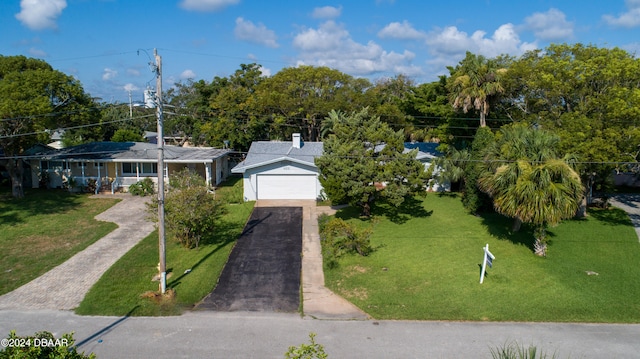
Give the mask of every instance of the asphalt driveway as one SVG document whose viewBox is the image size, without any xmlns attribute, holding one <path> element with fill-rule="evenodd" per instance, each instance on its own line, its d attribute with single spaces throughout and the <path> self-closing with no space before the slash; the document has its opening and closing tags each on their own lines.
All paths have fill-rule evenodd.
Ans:
<svg viewBox="0 0 640 359">
<path fill-rule="evenodd" d="M 301 256 L 302 248 L 302 207 L 256 207 L 235 246 L 214 290 L 196 308 L 220 311 L 253 311 L 294 312 L 298 311 L 300 303 Z"/>
</svg>

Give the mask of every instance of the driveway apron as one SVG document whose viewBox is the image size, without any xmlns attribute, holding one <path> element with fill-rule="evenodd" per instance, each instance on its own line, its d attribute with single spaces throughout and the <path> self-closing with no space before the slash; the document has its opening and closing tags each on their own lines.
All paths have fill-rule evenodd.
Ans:
<svg viewBox="0 0 640 359">
<path fill-rule="evenodd" d="M 254 311 L 297 312 L 300 305 L 300 291 L 302 236 L 302 207 L 261 207 L 255 208 L 243 232 L 232 251 L 215 289 L 196 308 L 222 311 Z"/>
</svg>

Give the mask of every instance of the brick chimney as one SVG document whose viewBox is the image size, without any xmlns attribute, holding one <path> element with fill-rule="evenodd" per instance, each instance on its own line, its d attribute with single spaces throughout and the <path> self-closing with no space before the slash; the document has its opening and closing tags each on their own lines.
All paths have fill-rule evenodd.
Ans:
<svg viewBox="0 0 640 359">
<path fill-rule="evenodd" d="M 297 149 L 301 148 L 301 140 L 300 133 L 293 133 L 292 138 L 292 147 Z"/>
</svg>

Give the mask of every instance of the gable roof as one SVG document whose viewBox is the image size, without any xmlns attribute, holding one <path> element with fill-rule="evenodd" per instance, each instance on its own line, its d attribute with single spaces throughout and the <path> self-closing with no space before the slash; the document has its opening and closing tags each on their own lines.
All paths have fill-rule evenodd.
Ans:
<svg viewBox="0 0 640 359">
<path fill-rule="evenodd" d="M 244 161 L 239 164 L 232 169 L 232 173 L 243 173 L 248 169 L 264 166 L 272 163 L 276 163 L 282 161 L 289 161 L 309 166 L 315 167 L 314 159 L 323 154 L 323 142 L 301 142 L 300 148 L 293 147 L 292 142 L 262 141 L 258 141 L 252 143 L 250 148 Z"/>
<path fill-rule="evenodd" d="M 414 149 L 418 149 L 417 160 L 427 159 L 431 159 L 443 156 L 443 154 L 435 149 L 440 145 L 440 143 L 426 142 L 404 142 L 405 151 L 409 151 Z"/>
<path fill-rule="evenodd" d="M 156 144 L 137 142 L 93 142 L 56 150 L 52 148 L 39 153 L 35 153 L 31 156 L 43 160 L 53 160 L 79 162 L 157 162 L 158 150 Z M 232 151 L 225 149 L 219 149 L 207 147 L 183 147 L 164 145 L 164 160 L 168 163 L 195 163 L 212 162 L 216 159 L 222 157 Z"/>
<path fill-rule="evenodd" d="M 440 145 L 439 143 L 417 142 L 404 142 L 404 148 L 403 153 L 408 153 L 414 149 L 418 149 L 418 153 L 416 155 L 416 160 L 430 160 L 434 158 L 442 156 L 442 153 L 435 149 Z M 373 149 L 377 152 L 381 151 L 385 148 L 385 144 L 378 145 Z"/>
</svg>

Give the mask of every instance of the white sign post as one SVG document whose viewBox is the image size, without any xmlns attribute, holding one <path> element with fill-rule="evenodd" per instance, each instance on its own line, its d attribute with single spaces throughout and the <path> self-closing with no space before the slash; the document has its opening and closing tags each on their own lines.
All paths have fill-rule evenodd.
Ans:
<svg viewBox="0 0 640 359">
<path fill-rule="evenodd" d="M 487 243 L 486 246 L 482 249 L 484 249 L 484 257 L 481 271 L 480 280 L 480 284 L 482 284 L 484 279 L 487 263 L 491 269 L 493 261 L 495 257 L 489 250 L 489 246 Z"/>
</svg>

